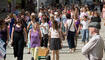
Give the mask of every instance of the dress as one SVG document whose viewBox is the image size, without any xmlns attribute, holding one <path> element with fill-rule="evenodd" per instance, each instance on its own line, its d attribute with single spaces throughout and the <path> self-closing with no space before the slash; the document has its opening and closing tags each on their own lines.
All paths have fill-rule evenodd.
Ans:
<svg viewBox="0 0 105 60">
<path fill-rule="evenodd" d="M 14 57 L 17 57 L 18 60 L 23 60 L 23 52 L 25 44 L 24 41 L 25 43 L 24 39 L 23 28 L 25 27 L 20 27 L 14 26 L 13 41 L 13 45 L 14 53 Z"/>
<path fill-rule="evenodd" d="M 31 48 L 39 47 L 40 45 L 39 32 L 39 31 L 38 29 L 35 33 L 33 30 L 33 28 L 30 33 L 31 33 L 31 42 L 30 40 L 31 44 Z"/>
</svg>

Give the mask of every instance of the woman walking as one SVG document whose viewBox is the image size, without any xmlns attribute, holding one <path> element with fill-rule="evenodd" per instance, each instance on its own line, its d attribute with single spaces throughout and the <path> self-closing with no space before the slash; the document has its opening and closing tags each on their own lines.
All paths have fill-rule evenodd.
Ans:
<svg viewBox="0 0 105 60">
<path fill-rule="evenodd" d="M 11 43 L 13 47 L 14 53 L 14 57 L 17 57 L 17 60 L 23 60 L 23 53 L 25 44 L 27 41 L 27 33 L 25 28 L 22 23 L 22 20 L 17 20 L 17 21 L 14 27 L 13 28 L 11 38 L 12 43 Z M 25 40 L 26 38 L 26 42 Z"/>
<path fill-rule="evenodd" d="M 46 47 L 47 49 L 48 45 L 48 36 L 49 24 L 47 22 L 46 18 L 42 18 L 41 22 L 42 22 L 40 26 L 42 31 L 43 37 L 42 42 L 41 40 L 41 45 L 42 47 Z"/>
<path fill-rule="evenodd" d="M 57 21 L 54 20 L 53 23 L 52 28 L 50 28 L 50 34 L 49 32 L 51 40 L 49 42 L 49 46 L 52 52 L 52 60 L 55 60 L 55 54 L 56 56 L 56 60 L 59 60 L 59 51 L 62 47 L 61 46 L 62 42 L 60 38 L 60 33 Z"/>
<path fill-rule="evenodd" d="M 71 53 L 75 51 L 75 45 L 74 41 L 75 33 L 75 26 L 74 21 L 75 20 L 71 19 L 71 15 L 69 14 L 66 15 L 67 19 L 66 25 L 67 33 L 67 39 L 70 50 L 70 54 Z"/>
<path fill-rule="evenodd" d="M 9 32 L 8 28 L 3 19 L 0 19 L 0 41 L 4 42 L 3 48 L 6 50 L 6 47 L 8 43 L 9 37 Z M 4 60 L 6 60 L 6 54 L 4 57 Z"/>
<path fill-rule="evenodd" d="M 32 28 L 35 23 L 37 22 L 36 18 L 35 13 L 32 13 L 30 19 L 31 17 L 31 21 L 29 21 L 27 25 L 29 26 L 27 26 L 28 38 L 28 44 L 27 42 L 28 50 L 28 54 L 30 54 L 31 47 L 30 44 L 30 32 L 29 32 Z"/>
<path fill-rule="evenodd" d="M 35 23 L 33 27 L 30 31 L 30 40 L 32 51 L 32 56 L 33 54 L 32 60 L 35 59 L 33 60 L 37 60 L 37 54 L 38 50 L 37 52 L 38 47 L 40 47 L 41 39 L 41 34 L 39 26 L 39 23 L 36 23 L 36 25 Z"/>
</svg>

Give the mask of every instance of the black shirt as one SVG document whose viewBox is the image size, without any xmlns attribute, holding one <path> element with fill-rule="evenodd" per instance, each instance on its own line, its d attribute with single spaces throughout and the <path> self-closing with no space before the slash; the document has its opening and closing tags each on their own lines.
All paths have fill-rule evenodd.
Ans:
<svg viewBox="0 0 105 60">
<path fill-rule="evenodd" d="M 92 17 L 91 20 L 91 22 L 99 22 L 100 23 L 101 22 L 101 18 L 99 17 Z"/>
</svg>

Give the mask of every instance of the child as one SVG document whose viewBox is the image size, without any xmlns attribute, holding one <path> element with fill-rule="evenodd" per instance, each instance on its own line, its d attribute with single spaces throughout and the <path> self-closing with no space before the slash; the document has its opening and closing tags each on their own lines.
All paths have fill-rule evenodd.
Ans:
<svg viewBox="0 0 105 60">
<path fill-rule="evenodd" d="M 82 28 L 82 41 L 84 44 L 85 46 L 87 40 L 88 43 L 89 35 L 88 24 L 89 24 L 88 17 L 86 16 L 84 16 L 84 20 L 82 22 L 81 20 Z"/>
</svg>

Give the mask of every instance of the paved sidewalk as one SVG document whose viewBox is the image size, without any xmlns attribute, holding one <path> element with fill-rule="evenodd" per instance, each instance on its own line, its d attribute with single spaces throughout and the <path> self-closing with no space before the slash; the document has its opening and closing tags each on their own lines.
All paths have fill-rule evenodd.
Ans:
<svg viewBox="0 0 105 60">
<path fill-rule="evenodd" d="M 78 42 L 77 48 L 75 53 L 70 54 L 69 51 L 67 43 L 67 41 L 64 41 L 63 43 L 64 45 L 62 46 L 64 46 L 62 50 L 60 50 L 60 60 L 85 60 L 85 58 L 81 53 L 81 49 L 83 46 L 82 42 L 81 44 L 81 39 L 79 39 Z M 7 60 L 15 60 L 17 59 L 13 57 L 13 52 L 12 54 L 13 50 L 11 48 L 7 48 Z M 24 59 L 22 60 L 31 60 L 31 54 L 26 54 L 28 50 L 29 49 L 25 48 L 24 53 Z M 100 33 L 102 36 L 104 40 L 105 38 L 105 27 L 103 26 L 103 22 L 102 24 L 102 28 L 100 32 L 102 33 Z M 103 60 L 105 60 L 105 54 L 104 52 L 104 56 Z"/>
</svg>

